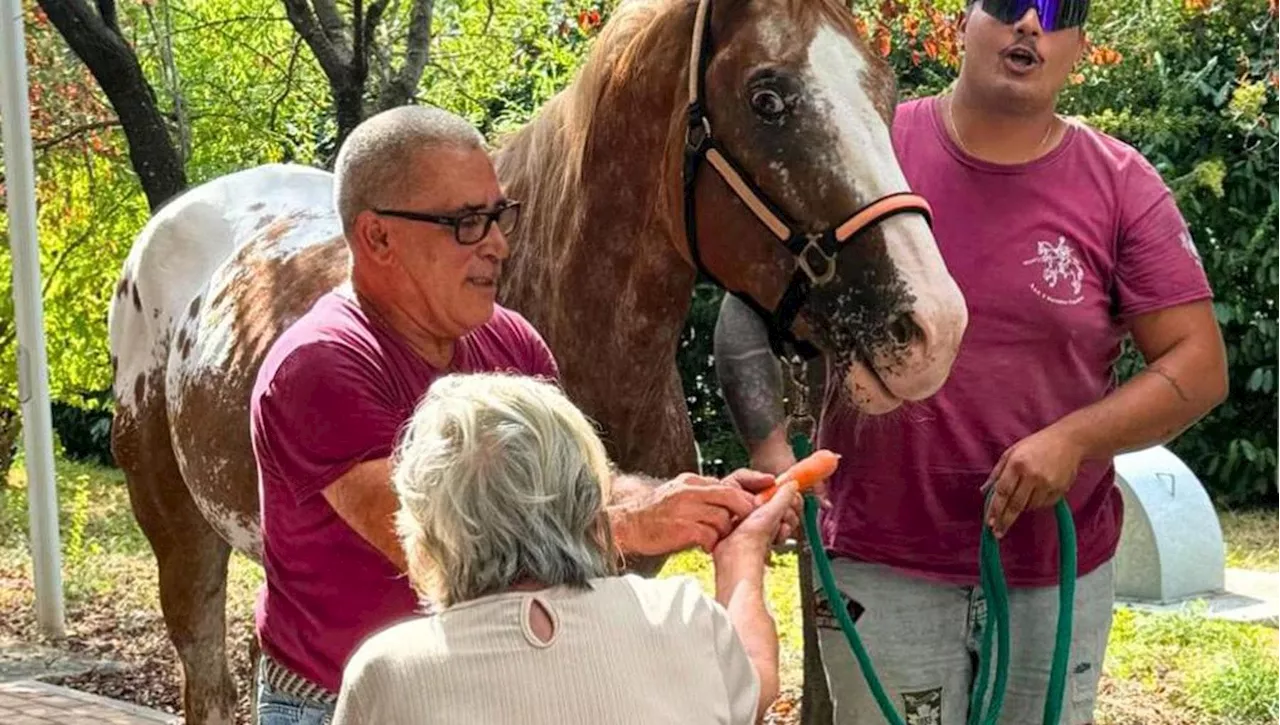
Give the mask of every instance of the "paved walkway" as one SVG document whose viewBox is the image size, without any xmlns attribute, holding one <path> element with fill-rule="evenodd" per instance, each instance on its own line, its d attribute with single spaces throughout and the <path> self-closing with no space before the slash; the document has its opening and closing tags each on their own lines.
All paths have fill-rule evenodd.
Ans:
<svg viewBox="0 0 1280 725">
<path fill-rule="evenodd" d="M 0 723 L 7 725 L 175 725 L 181 722 L 180 717 L 150 709 L 32 680 L 0 683 Z"/>
<path fill-rule="evenodd" d="M 1258 624 L 1275 628 L 1280 626 L 1280 571 L 1259 571 L 1227 568 L 1224 573 L 1225 591 L 1185 601 L 1162 604 L 1127 602 L 1118 602 L 1116 606 L 1154 612 L 1173 612 L 1184 611 L 1192 607 L 1204 606 L 1204 616 L 1250 624 Z"/>
</svg>

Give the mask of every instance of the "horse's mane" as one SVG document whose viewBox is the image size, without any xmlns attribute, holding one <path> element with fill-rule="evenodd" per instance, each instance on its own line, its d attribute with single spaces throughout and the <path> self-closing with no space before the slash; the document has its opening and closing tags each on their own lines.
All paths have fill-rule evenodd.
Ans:
<svg viewBox="0 0 1280 725">
<path fill-rule="evenodd" d="M 548 101 L 526 125 L 499 140 L 495 164 L 508 193 L 524 202 L 517 243 L 520 247 L 507 274 L 507 285 L 519 285 L 523 276 L 535 272 L 527 267 L 535 257 L 540 258 L 539 276 L 552 273 L 557 249 L 566 249 L 570 241 L 577 238 L 583 218 L 583 162 L 594 122 L 599 121 L 597 107 L 610 84 L 622 82 L 636 72 L 638 63 L 646 59 L 646 50 L 681 24 L 662 21 L 688 4 L 682 0 L 622 0 L 595 40 L 592 49 L 573 81 Z M 525 283 L 541 285 L 550 280 L 524 279 Z"/>
</svg>

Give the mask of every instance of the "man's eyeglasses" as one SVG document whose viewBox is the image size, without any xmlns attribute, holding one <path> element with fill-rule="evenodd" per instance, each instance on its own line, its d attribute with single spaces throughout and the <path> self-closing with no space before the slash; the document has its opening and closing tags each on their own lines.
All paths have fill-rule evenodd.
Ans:
<svg viewBox="0 0 1280 725">
<path fill-rule="evenodd" d="M 452 227 L 458 244 L 469 245 L 478 243 L 488 235 L 492 224 L 496 222 L 500 231 L 505 235 L 511 234 L 517 225 L 520 212 L 520 202 L 506 202 L 505 204 L 491 211 L 476 211 L 455 215 L 439 215 L 417 212 L 374 208 L 374 212 L 381 215 L 426 222 Z"/>
</svg>

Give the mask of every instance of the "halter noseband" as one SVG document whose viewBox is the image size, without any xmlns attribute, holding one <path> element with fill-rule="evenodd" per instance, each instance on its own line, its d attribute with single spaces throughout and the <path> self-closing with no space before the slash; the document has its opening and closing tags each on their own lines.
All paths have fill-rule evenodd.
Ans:
<svg viewBox="0 0 1280 725">
<path fill-rule="evenodd" d="M 711 44 L 709 17 L 711 0 L 699 0 L 690 55 L 688 121 L 684 154 L 683 182 L 685 227 L 691 256 L 698 270 L 723 289 L 739 298 L 759 315 L 768 325 L 771 346 L 776 353 L 781 353 L 783 342 L 808 359 L 819 353 L 812 345 L 795 337 L 790 330 L 796 316 L 813 288 L 827 284 L 835 277 L 837 259 L 842 246 L 863 231 L 894 215 L 905 213 L 919 213 L 931 224 L 931 208 L 923 197 L 907 192 L 889 194 L 866 205 L 836 227 L 813 233 L 801 232 L 714 139 L 702 95 Z M 703 263 L 700 256 L 696 223 L 695 185 L 699 168 L 704 159 L 766 228 L 796 257 L 797 268 L 776 309 L 770 312 L 747 293 L 730 290 Z"/>
</svg>

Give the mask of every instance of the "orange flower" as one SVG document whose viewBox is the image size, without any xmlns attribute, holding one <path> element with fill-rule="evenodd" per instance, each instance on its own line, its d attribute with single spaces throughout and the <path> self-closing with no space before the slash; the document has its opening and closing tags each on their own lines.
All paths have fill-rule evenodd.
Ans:
<svg viewBox="0 0 1280 725">
<path fill-rule="evenodd" d="M 1093 65 L 1102 66 L 1107 66 L 1119 64 L 1123 60 L 1123 56 L 1117 51 L 1109 47 L 1101 46 L 1095 48 L 1090 52 L 1089 59 Z"/>
<path fill-rule="evenodd" d="M 1078 73 L 1072 73 L 1069 77 L 1069 81 L 1071 85 L 1079 85 L 1085 82 L 1085 77 L 1083 74 L 1076 72 Z"/>
<path fill-rule="evenodd" d="M 918 18 L 913 16 L 906 16 L 903 21 L 903 30 L 908 37 L 914 39 L 918 33 L 920 22 Z"/>
<path fill-rule="evenodd" d="M 585 10 L 580 12 L 578 18 L 578 23 L 580 30 L 584 33 L 589 33 L 600 25 L 600 15 L 598 11 L 594 10 Z"/>
<path fill-rule="evenodd" d="M 1184 0 L 1184 9 L 1190 12 L 1202 12 L 1207 10 L 1211 4 L 1213 0 Z"/>
<path fill-rule="evenodd" d="M 889 29 L 882 23 L 877 26 L 873 39 L 873 43 L 882 57 L 887 57 L 891 51 L 891 37 Z"/>
<path fill-rule="evenodd" d="M 937 59 L 939 53 L 937 40 L 932 37 L 926 37 L 922 43 L 923 48 L 928 58 L 933 59 Z"/>
<path fill-rule="evenodd" d="M 854 17 L 854 27 L 860 38 L 865 40 L 868 36 L 868 29 L 866 21 L 860 17 Z"/>
</svg>

